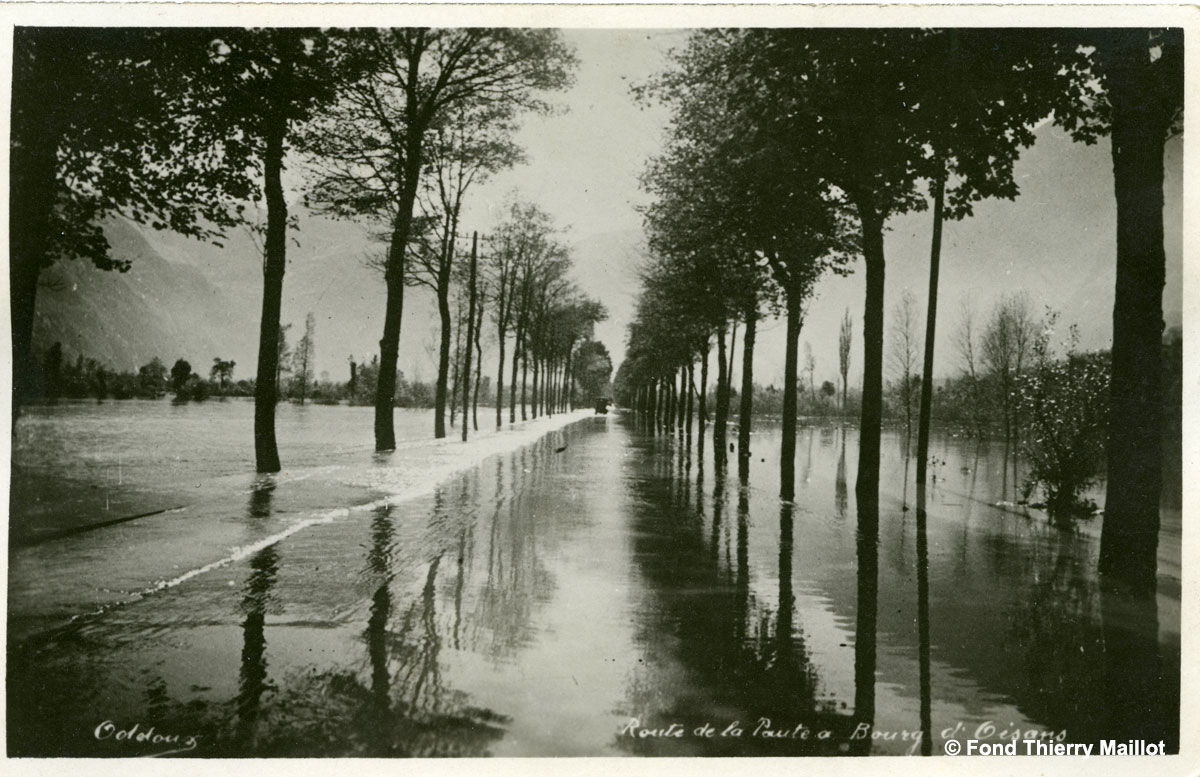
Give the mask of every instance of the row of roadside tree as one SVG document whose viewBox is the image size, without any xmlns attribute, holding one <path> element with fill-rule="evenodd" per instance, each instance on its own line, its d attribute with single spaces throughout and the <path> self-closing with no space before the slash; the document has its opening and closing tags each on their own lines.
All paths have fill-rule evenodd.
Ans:
<svg viewBox="0 0 1200 777">
<path fill-rule="evenodd" d="M 140 223 L 219 243 L 230 228 L 249 227 L 261 234 L 264 288 L 255 379 L 255 452 L 259 472 L 280 470 L 273 409 L 280 395 L 280 316 L 294 193 L 285 190 L 284 169 L 299 169 L 304 204 L 314 212 L 362 221 L 376 233 L 382 247 L 377 261 L 387 292 L 377 364 L 374 429 L 376 450 L 391 450 L 405 287 L 424 283 L 437 295 L 440 328 L 434 435 L 445 436 L 444 410 L 451 399 L 451 349 L 459 352 L 462 398 L 478 391 L 484 310 L 496 320 L 501 354 L 509 336 L 524 380 L 532 365 L 534 404 L 541 409 L 570 394 L 572 358 L 605 312 L 566 280 L 570 260 L 543 213 L 514 199 L 509 224 L 467 250 L 460 214 L 469 187 L 523 159 L 513 137 L 520 114 L 550 111 L 545 95 L 570 84 L 575 56 L 555 30 L 484 28 L 256 29 L 152 28 L 18 28 L 14 40 L 11 201 L 13 205 L 10 270 L 15 368 L 13 419 L 36 392 L 32 328 L 40 272 L 57 261 L 81 257 L 102 269 L 127 270 L 128 259 L 112 255 L 100 222 L 116 212 Z"/>
<path fill-rule="evenodd" d="M 714 339 L 718 371 L 713 454 L 723 463 L 729 403 L 729 353 L 737 326 L 742 328 L 738 474 L 748 475 L 755 334 L 761 317 L 779 314 L 787 323 L 783 404 L 782 497 L 793 498 L 798 338 L 817 280 L 827 273 L 846 273 L 857 256 L 865 264 L 865 298 L 862 316 L 863 376 L 856 492 L 861 505 L 878 504 L 880 431 L 884 402 L 884 233 L 890 217 L 932 209 L 930 293 L 925 318 L 917 461 L 917 488 L 925 486 L 942 223 L 970 216 L 975 201 L 1018 195 L 1012 168 L 1022 149 L 1036 141 L 1035 126 L 1050 118 L 1085 143 L 1110 134 L 1117 205 L 1117 277 L 1107 449 L 1107 494 L 1100 569 L 1146 589 L 1154 587 L 1161 484 L 1162 434 L 1163 145 L 1182 125 L 1182 31 L 1174 29 L 999 30 L 995 29 L 714 29 L 694 32 L 668 71 L 641 87 L 642 96 L 671 106 L 672 120 L 666 150 L 650 164 L 643 181 L 655 200 L 645 214 L 653 258 L 644 271 L 642 290 L 617 381 L 637 407 L 654 406 L 689 384 L 698 362 L 704 383 Z"/>
</svg>

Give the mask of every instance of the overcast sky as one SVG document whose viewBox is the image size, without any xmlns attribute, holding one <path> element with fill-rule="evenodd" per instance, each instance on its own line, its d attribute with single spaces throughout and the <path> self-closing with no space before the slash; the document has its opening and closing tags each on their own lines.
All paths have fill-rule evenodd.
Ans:
<svg viewBox="0 0 1200 777">
<path fill-rule="evenodd" d="M 531 116 L 525 121 L 517 140 L 527 151 L 529 163 L 503 173 L 471 192 L 465 222 L 478 224 L 480 229 L 491 227 L 506 195 L 515 189 L 553 215 L 559 224 L 570 229 L 571 237 L 579 240 L 598 233 L 641 228 L 641 218 L 635 207 L 648 201 L 637 185 L 646 160 L 660 149 L 663 128 L 670 114 L 660 106 L 641 107 L 633 101 L 629 87 L 668 67 L 667 50 L 685 41 L 685 31 L 593 30 L 566 30 L 563 36 L 575 47 L 579 61 L 575 84 L 566 92 L 555 95 L 557 103 L 566 110 L 551 116 Z"/>
</svg>

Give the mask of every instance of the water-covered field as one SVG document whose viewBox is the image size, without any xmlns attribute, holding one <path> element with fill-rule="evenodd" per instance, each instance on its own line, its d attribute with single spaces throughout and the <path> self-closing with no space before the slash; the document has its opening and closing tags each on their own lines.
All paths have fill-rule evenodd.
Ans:
<svg viewBox="0 0 1200 777">
<path fill-rule="evenodd" d="M 1139 600 L 1101 587 L 1095 574 L 1099 521 L 1061 528 L 1012 504 L 1012 475 L 1001 445 L 939 436 L 927 519 L 918 520 L 899 435 L 886 433 L 878 514 L 860 510 L 853 496 L 856 432 L 828 426 L 799 430 L 796 503 L 778 500 L 779 427 L 757 421 L 749 486 L 714 468 L 710 440 L 657 432 L 628 417 L 579 415 L 485 436 L 464 459 L 462 445 L 420 443 L 432 422 L 427 413 L 403 417 L 413 443 L 386 457 L 370 452 L 369 409 L 281 407 L 281 452 L 288 472 L 268 479 L 250 475 L 248 407 L 214 404 L 121 415 L 120 406 L 59 406 L 25 420 L 15 459 L 24 492 L 41 494 L 40 506 L 13 504 L 27 534 L 53 525 L 61 498 L 65 524 L 89 520 L 100 491 L 184 508 L 58 539 L 32 540 L 10 551 L 8 718 L 9 754 L 122 756 L 172 752 L 189 755 L 760 755 L 921 753 L 921 738 L 940 754 L 944 738 L 1058 737 L 1071 743 L 1141 735 L 1178 742 L 1180 512 L 1177 497 L 1164 503 L 1158 601 Z"/>
</svg>

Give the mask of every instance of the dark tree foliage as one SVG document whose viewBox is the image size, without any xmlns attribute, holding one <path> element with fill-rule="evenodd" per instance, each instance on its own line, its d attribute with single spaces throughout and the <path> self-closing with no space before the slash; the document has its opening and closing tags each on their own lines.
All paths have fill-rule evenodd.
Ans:
<svg viewBox="0 0 1200 777">
<path fill-rule="evenodd" d="M 10 164 L 10 284 L 14 361 L 14 425 L 30 391 L 33 372 L 31 342 L 38 281 L 41 271 L 59 260 L 81 258 L 104 270 L 128 270 L 128 260 L 113 255 L 100 227 L 103 217 L 117 213 L 152 227 L 212 240 L 240 219 L 241 203 L 255 191 L 244 175 L 236 142 L 227 144 L 226 128 L 204 121 L 213 32 L 195 29 L 69 28 L 23 28 L 14 31 Z"/>
<path fill-rule="evenodd" d="M 187 388 L 187 384 L 192 375 L 192 369 L 190 363 L 183 359 L 178 359 L 172 367 L 170 372 L 171 386 L 172 390 L 176 395 L 181 396 L 185 394 Z"/>
</svg>

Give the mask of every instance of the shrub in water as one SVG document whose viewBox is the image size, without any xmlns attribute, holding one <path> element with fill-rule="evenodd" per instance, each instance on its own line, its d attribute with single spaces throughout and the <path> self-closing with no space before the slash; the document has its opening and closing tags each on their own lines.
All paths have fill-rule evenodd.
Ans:
<svg viewBox="0 0 1200 777">
<path fill-rule="evenodd" d="M 1035 367 L 1019 376 L 1016 388 L 1019 411 L 1024 425 L 1024 453 L 1030 466 L 1026 490 L 1040 489 L 1045 499 L 1045 505 L 1052 518 L 1061 519 L 1094 511 L 1095 505 L 1081 495 L 1104 472 L 1110 366 L 1108 353 L 1081 354 L 1073 350 L 1077 338 L 1073 326 L 1065 359 L 1056 358 L 1049 343 L 1055 316 L 1050 315 L 1045 332 L 1035 340 Z"/>
</svg>

